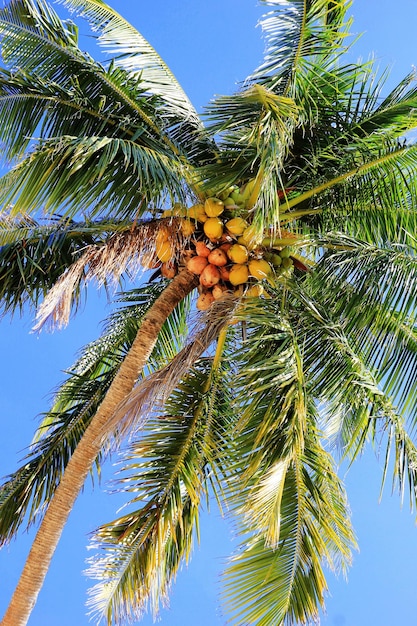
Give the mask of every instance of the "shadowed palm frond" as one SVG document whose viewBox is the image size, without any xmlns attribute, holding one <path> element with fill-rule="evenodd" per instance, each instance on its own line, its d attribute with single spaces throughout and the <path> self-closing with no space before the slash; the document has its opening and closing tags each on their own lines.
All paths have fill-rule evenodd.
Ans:
<svg viewBox="0 0 417 626">
<path fill-rule="evenodd" d="M 23 309 L 26 304 L 37 306 L 38 302 L 49 290 L 62 272 L 72 265 L 74 260 L 83 248 L 99 236 L 100 228 L 98 224 L 93 228 L 87 224 L 59 218 L 37 221 L 24 214 L 14 218 L 7 214 L 3 214 L 0 219 L 0 296 L 4 313 Z M 101 223 L 104 232 L 120 228 L 120 224 Z M 74 302 L 78 301 L 80 294 L 77 290 L 72 294 Z"/>
<path fill-rule="evenodd" d="M 100 404 L 126 355 L 140 327 L 141 320 L 164 289 L 163 282 L 129 292 L 126 300 L 128 304 L 111 315 L 100 338 L 85 347 L 80 357 L 69 372 L 69 377 L 57 391 L 51 409 L 44 415 L 24 464 L 4 482 L 0 489 L 0 544 L 7 543 L 14 536 L 25 521 L 29 525 L 41 519 L 72 454 Z M 171 359 L 174 353 L 182 348 L 185 320 L 188 314 L 188 308 L 186 300 L 173 313 L 167 321 L 148 364 L 148 370 L 157 369 Z M 95 460 L 98 469 L 109 450 L 103 450 L 103 456 Z M 169 332 L 170 342 L 165 339 Z"/>
<path fill-rule="evenodd" d="M 92 218 L 98 215 L 113 219 L 134 219 L 141 216 L 152 207 L 154 211 L 168 197 L 172 201 L 185 198 L 184 180 L 191 179 L 180 160 L 130 141 L 108 137 L 69 137 L 60 137 L 59 143 L 52 139 L 44 142 L 24 160 L 3 176 L 0 202 L 7 205 L 13 205 L 12 214 L 37 212 L 41 206 L 48 213 L 62 213 L 69 219 L 88 214 Z"/>
</svg>

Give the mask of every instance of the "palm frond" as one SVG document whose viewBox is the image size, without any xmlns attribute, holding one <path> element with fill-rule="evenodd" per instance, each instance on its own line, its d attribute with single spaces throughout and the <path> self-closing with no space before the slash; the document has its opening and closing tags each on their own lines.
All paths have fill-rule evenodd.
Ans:
<svg viewBox="0 0 417 626">
<path fill-rule="evenodd" d="M 198 154 L 212 148 L 195 116 L 191 125 L 190 116 L 171 115 L 169 122 L 163 120 L 163 106 L 157 104 L 158 97 L 149 92 L 149 88 L 141 85 L 142 73 L 133 74 L 112 64 L 106 69 L 77 47 L 76 27 L 70 22 L 62 22 L 44 0 L 13 0 L 0 12 L 0 33 L 2 37 L 4 54 L 3 58 L 13 72 L 17 72 L 18 76 L 14 82 L 18 92 L 33 77 L 35 88 L 31 101 L 38 90 L 35 108 L 36 114 L 31 121 L 26 106 L 20 110 L 11 104 L 16 96 L 6 102 L 15 119 L 4 123 L 3 127 L 25 125 L 31 129 L 29 136 L 33 135 L 35 124 L 42 120 L 44 130 L 49 130 L 49 137 L 63 121 L 69 135 L 83 134 L 82 127 L 86 124 L 82 119 L 85 115 L 89 125 L 95 120 L 102 127 L 109 129 L 112 136 L 117 129 L 124 136 L 127 130 L 130 137 L 147 136 L 157 141 L 162 149 L 177 155 L 181 150 L 181 138 L 185 149 L 190 149 L 196 159 Z M 59 110 L 63 112 L 62 90 L 75 96 L 73 104 L 64 106 L 66 116 L 61 120 L 51 106 L 51 90 L 55 92 L 52 99 L 59 102 Z M 21 137 L 14 148 L 13 141 L 4 131 L 3 136 L 7 143 L 9 156 L 18 154 L 25 142 Z M 74 116 L 73 106 L 79 106 Z M 65 134 L 62 127 L 58 136 Z M 186 140 L 182 134 L 187 129 Z"/>
<path fill-rule="evenodd" d="M 348 246 L 345 250 L 329 250 L 317 268 L 311 283 L 315 294 L 324 297 L 335 318 L 342 320 L 344 332 L 350 336 L 356 351 L 372 370 L 381 390 L 394 399 L 401 413 L 406 415 L 411 424 L 415 424 L 416 371 L 415 284 L 415 251 L 405 246 L 387 246 L 379 248 L 344 237 L 335 237 L 330 245 L 338 243 Z"/>
<path fill-rule="evenodd" d="M 52 218 L 44 222 L 35 220 L 24 214 L 14 218 L 4 213 L 0 218 L 0 299 L 4 313 L 23 309 L 26 304 L 36 305 L 52 286 L 59 276 L 71 265 L 84 246 L 90 245 L 97 236 L 101 228 L 111 231 L 121 227 L 114 223 L 93 227 L 85 223 L 77 223 L 59 218 Z M 78 301 L 80 293 L 76 290 L 73 294 L 74 303 Z"/>
<path fill-rule="evenodd" d="M 155 208 L 168 194 L 172 200 L 184 197 L 184 181 L 190 178 L 184 165 L 180 160 L 128 140 L 105 137 L 60 137 L 58 142 L 51 139 L 44 142 L 24 160 L 3 176 L 0 203 L 13 206 L 12 214 L 36 212 L 42 206 L 47 213 L 64 212 L 65 217 L 73 219 L 89 212 L 91 218 L 98 215 L 113 219 L 133 219 L 142 215 L 151 207 Z"/>
<path fill-rule="evenodd" d="M 131 291 L 127 298 L 128 304 L 111 315 L 100 338 L 86 346 L 79 358 L 70 370 L 68 378 L 57 391 L 51 408 L 43 417 L 32 445 L 21 467 L 6 479 L 0 490 L 0 543 L 7 543 L 14 536 L 25 521 L 29 526 L 42 517 L 66 466 L 74 450 L 99 406 L 136 336 L 143 317 L 164 289 L 163 282 Z M 157 343 L 148 368 L 158 368 L 170 358 L 174 346 L 182 347 L 184 319 L 189 312 L 185 302 L 173 314 L 162 334 L 162 341 Z M 165 335 L 169 331 L 171 338 L 170 350 L 167 354 Z M 104 458 L 100 458 L 96 462 L 97 470 Z M 105 457 L 108 449 L 102 452 Z"/>
<path fill-rule="evenodd" d="M 278 190 L 282 190 L 281 170 L 291 148 L 293 132 L 298 120 L 298 111 L 293 99 L 278 95 L 262 85 L 255 84 L 237 94 L 217 98 L 207 109 L 207 114 L 210 121 L 209 132 L 219 136 L 218 143 L 222 150 L 216 163 L 210 163 L 199 169 L 200 177 L 215 189 L 226 189 L 233 184 L 255 178 L 259 179 L 259 191 L 256 206 L 252 207 L 253 221 L 262 233 L 268 226 L 275 229 L 279 221 L 279 213 Z"/>
<path fill-rule="evenodd" d="M 343 24 L 350 2 L 333 0 L 329 2 L 325 0 L 262 0 L 262 4 L 273 7 L 273 10 L 266 14 L 260 24 L 266 41 L 266 47 L 263 63 L 248 77 L 247 82 L 259 82 L 282 94 L 291 95 L 291 89 L 302 72 L 302 66 L 308 62 L 309 57 L 319 57 L 323 59 L 339 52 L 349 23 Z"/>
<path fill-rule="evenodd" d="M 140 138 L 140 143 L 152 142 L 149 135 L 153 135 L 155 141 L 154 122 L 151 122 L 153 101 L 145 99 L 139 83 L 134 85 L 129 84 L 121 71 L 105 71 L 100 67 L 88 66 L 77 74 L 69 72 L 67 77 L 59 76 L 57 80 L 47 79 L 31 72 L 1 70 L 0 79 L 0 109 L 1 115 L 0 133 L 3 143 L 2 149 L 6 159 L 20 158 L 39 136 L 44 139 L 51 137 L 55 139 L 61 136 L 88 136 L 93 135 L 116 136 L 130 138 Z M 134 107 L 129 98 L 136 103 Z"/>
<path fill-rule="evenodd" d="M 319 607 L 324 605 L 324 596 L 327 586 L 323 570 L 323 560 L 335 570 L 344 569 L 350 562 L 351 550 L 356 544 L 350 524 L 344 489 L 334 470 L 332 458 L 319 444 L 317 434 L 313 426 L 306 434 L 306 442 L 303 454 L 294 457 L 287 467 L 283 478 L 282 493 L 276 515 L 280 517 L 280 538 L 277 546 L 271 546 L 264 534 L 255 527 L 242 524 L 241 532 L 243 539 L 240 551 L 233 557 L 224 575 L 226 586 L 223 596 L 226 607 L 230 610 L 234 623 L 242 625 L 249 623 L 263 624 L 292 625 L 317 620 Z"/>
<path fill-rule="evenodd" d="M 234 421 L 230 405 L 227 381 L 216 360 L 205 358 L 198 362 L 168 400 L 163 415 L 157 415 L 148 421 L 139 440 L 132 444 L 119 480 L 121 488 L 135 494 L 129 506 L 143 502 L 142 507 L 98 529 L 94 538 L 101 550 L 99 556 L 94 558 L 89 573 L 102 581 L 92 589 L 90 603 L 94 611 L 107 617 L 107 623 L 140 618 L 149 603 L 155 618 L 161 604 L 167 603 L 167 593 L 182 561 L 189 559 L 194 535 L 199 539 L 198 521 L 202 495 L 208 500 L 212 463 L 222 472 L 223 433 L 231 432 L 227 419 Z"/>
<path fill-rule="evenodd" d="M 111 56 L 117 66 L 140 78 L 146 90 L 162 98 L 164 103 L 164 107 L 175 111 L 175 117 L 179 118 L 196 128 L 202 128 L 198 115 L 185 93 L 169 68 L 148 41 L 130 24 L 112 8 L 101 0 L 60 0 L 61 3 L 89 21 L 94 30 L 99 32 L 98 42 Z"/>
<path fill-rule="evenodd" d="M 413 440 L 407 432 L 404 426 L 403 419 L 392 411 L 390 414 L 390 419 L 386 423 L 386 440 L 385 444 L 386 448 L 384 468 L 384 480 L 391 469 L 392 473 L 392 486 L 393 490 L 397 487 L 402 502 L 404 498 L 406 489 L 408 486 L 408 495 L 410 510 L 415 511 L 417 507 L 417 449 Z M 391 459 L 391 453 L 393 453 L 393 459 Z"/>
<path fill-rule="evenodd" d="M 368 135 L 374 132 L 380 133 L 388 129 L 398 137 L 403 136 L 416 127 L 416 109 L 417 97 L 416 76 L 415 71 L 411 71 L 379 104 L 377 100 L 379 97 L 385 82 L 383 79 L 374 92 L 373 100 L 376 105 L 370 111 L 368 107 L 364 107 L 360 100 L 356 107 L 359 116 L 357 132 Z"/>
</svg>

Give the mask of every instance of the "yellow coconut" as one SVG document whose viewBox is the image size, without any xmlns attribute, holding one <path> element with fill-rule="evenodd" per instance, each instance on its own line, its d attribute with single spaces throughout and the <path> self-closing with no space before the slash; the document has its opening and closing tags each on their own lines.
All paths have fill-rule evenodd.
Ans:
<svg viewBox="0 0 417 626">
<path fill-rule="evenodd" d="M 266 260 L 262 259 L 254 259 L 249 262 L 249 271 L 250 275 L 260 280 L 267 277 L 271 272 L 271 266 Z"/>
<path fill-rule="evenodd" d="M 245 230 L 248 226 L 247 222 L 243 218 L 239 217 L 236 217 L 226 222 L 225 226 L 228 232 L 233 235 L 238 236 L 242 235 Z"/>
<path fill-rule="evenodd" d="M 220 199 L 211 197 L 206 200 L 204 206 L 204 210 L 208 217 L 216 217 L 223 213 L 224 209 L 224 203 Z"/>
<path fill-rule="evenodd" d="M 156 254 L 160 261 L 164 263 L 168 262 L 173 256 L 173 251 L 171 245 L 169 241 L 162 241 L 161 243 L 157 244 L 156 249 Z"/>
<path fill-rule="evenodd" d="M 237 243 L 232 245 L 227 251 L 227 255 L 233 263 L 242 264 L 246 263 L 248 259 L 248 250 L 246 246 Z"/>
<path fill-rule="evenodd" d="M 185 216 L 187 213 L 187 207 L 181 203 L 178 202 L 173 205 L 172 210 L 172 214 L 175 216 Z"/>
<path fill-rule="evenodd" d="M 231 284 L 235 286 L 243 284 L 247 282 L 249 277 L 249 273 L 248 266 L 244 264 L 234 264 L 231 268 L 229 274 L 229 280 Z"/>
<path fill-rule="evenodd" d="M 204 204 L 199 203 L 192 206 L 187 210 L 187 216 L 189 219 L 193 219 L 200 222 L 205 222 L 207 219 L 207 215 L 204 208 Z"/>
<path fill-rule="evenodd" d="M 245 229 L 242 234 L 242 239 L 245 244 L 249 249 L 253 249 L 261 243 L 263 238 L 262 234 L 254 223 Z"/>
<path fill-rule="evenodd" d="M 160 245 L 168 240 L 169 234 L 168 236 L 168 231 L 164 229 L 160 229 L 157 233 L 155 239 L 156 247 L 160 246 Z"/>
<path fill-rule="evenodd" d="M 221 219 L 217 217 L 209 217 L 206 221 L 203 226 L 204 232 L 210 240 L 219 240 L 223 233 L 223 223 Z"/>
</svg>

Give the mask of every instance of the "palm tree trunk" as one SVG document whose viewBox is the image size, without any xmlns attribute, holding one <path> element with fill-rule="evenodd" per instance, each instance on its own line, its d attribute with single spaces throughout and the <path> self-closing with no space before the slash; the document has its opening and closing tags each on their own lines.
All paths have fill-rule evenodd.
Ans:
<svg viewBox="0 0 417 626">
<path fill-rule="evenodd" d="M 133 343 L 98 410 L 73 453 L 60 482 L 49 505 L 34 541 L 22 573 L 7 610 L 0 626 L 25 626 L 35 604 L 63 529 L 76 499 L 93 464 L 101 449 L 106 425 L 117 407 L 132 390 L 138 377 L 153 349 L 162 326 L 170 314 L 181 300 L 196 287 L 197 277 L 185 269 L 174 278 L 144 317 L 137 335 Z"/>
</svg>

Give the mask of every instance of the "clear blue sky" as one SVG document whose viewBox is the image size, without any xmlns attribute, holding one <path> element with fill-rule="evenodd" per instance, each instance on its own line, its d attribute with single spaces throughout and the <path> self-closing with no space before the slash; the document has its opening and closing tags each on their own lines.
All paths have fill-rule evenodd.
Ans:
<svg viewBox="0 0 417 626">
<path fill-rule="evenodd" d="M 360 548 L 349 575 L 349 583 L 329 577 L 330 589 L 326 615 L 322 619 L 323 626 L 412 626 L 417 623 L 415 600 L 417 584 L 417 529 L 406 502 L 402 510 L 397 495 L 391 496 L 389 484 L 379 504 L 381 465 L 371 450 L 345 477 Z M 216 0 L 211 2 L 184 0 L 113 0 L 112 5 L 145 35 L 168 63 L 199 110 L 214 95 L 233 91 L 235 82 L 243 79 L 260 61 L 263 48 L 259 29 L 254 28 L 260 13 L 253 0 Z M 52 391 L 64 377 L 63 371 L 74 361 L 78 349 L 97 335 L 109 309 L 103 295 L 90 297 L 87 307 L 64 332 L 36 336 L 30 333 L 31 317 L 4 319 L 0 325 L 1 374 L 0 415 L 2 436 L 0 442 L 0 477 L 14 470 L 31 438 L 37 422 L 37 415 L 48 408 Z M 86 626 L 90 623 L 85 614 L 85 592 L 89 585 L 82 573 L 87 555 L 88 533 L 100 523 L 114 518 L 121 501 L 102 493 L 88 483 L 71 516 L 30 622 L 30 626 Z M 201 547 L 196 549 L 190 566 L 182 571 L 174 588 L 170 608 L 161 613 L 161 625 L 166 626 L 219 626 L 225 623 L 217 607 L 218 580 L 223 561 L 233 545 L 230 531 L 213 508 L 212 515 L 203 519 Z M 393 81 L 399 81 L 417 62 L 415 27 L 417 20 L 417 4 L 415 0 L 403 0 L 395 11 L 392 4 L 373 0 L 356 0 L 352 9 L 355 33 L 365 32 L 354 49 L 357 56 L 367 57 L 373 52 L 382 67 L 391 64 Z M 3 613 L 19 575 L 33 536 L 32 530 L 0 552 L 0 613 Z M 147 616 L 140 624 L 150 626 L 152 619 Z"/>
</svg>

